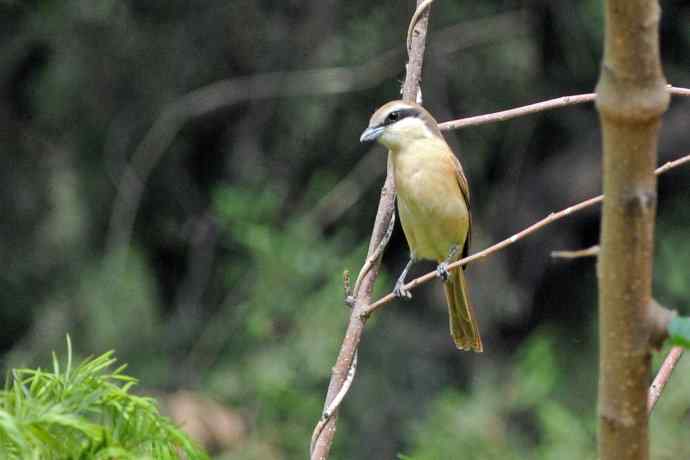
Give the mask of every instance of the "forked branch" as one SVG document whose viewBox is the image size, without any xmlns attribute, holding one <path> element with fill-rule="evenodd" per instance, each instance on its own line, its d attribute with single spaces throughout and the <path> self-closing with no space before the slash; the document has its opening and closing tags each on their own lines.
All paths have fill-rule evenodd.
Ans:
<svg viewBox="0 0 690 460">
<path fill-rule="evenodd" d="M 386 179 L 382 190 L 366 262 L 357 279 L 350 301 L 352 305 L 352 313 L 338 357 L 333 368 L 322 415 L 313 432 L 310 448 L 310 456 L 312 460 L 327 460 L 335 434 L 337 411 L 339 404 L 345 396 L 354 376 L 357 351 L 365 323 L 361 311 L 362 307 L 370 303 L 374 284 L 378 276 L 381 256 L 391 234 L 395 210 L 395 187 L 390 159 L 389 159 Z M 417 8 L 408 29 L 409 44 L 408 49 L 409 59 L 406 68 L 406 77 L 402 87 L 403 99 L 415 101 L 420 93 L 420 81 L 426 40 L 430 0 L 417 0 Z"/>
</svg>

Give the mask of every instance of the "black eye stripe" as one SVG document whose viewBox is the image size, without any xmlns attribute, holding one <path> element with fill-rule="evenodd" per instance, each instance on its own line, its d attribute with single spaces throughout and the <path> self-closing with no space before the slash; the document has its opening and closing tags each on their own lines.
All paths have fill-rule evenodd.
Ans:
<svg viewBox="0 0 690 460">
<path fill-rule="evenodd" d="M 404 109 L 399 109 L 392 112 L 386 117 L 383 124 L 384 126 L 392 124 L 398 121 L 408 117 L 416 117 L 420 114 L 416 109 L 412 108 L 402 108 Z"/>
</svg>

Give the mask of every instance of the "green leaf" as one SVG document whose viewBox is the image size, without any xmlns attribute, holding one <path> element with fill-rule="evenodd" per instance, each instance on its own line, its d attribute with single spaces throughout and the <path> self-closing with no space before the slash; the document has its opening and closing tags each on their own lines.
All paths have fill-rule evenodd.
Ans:
<svg viewBox="0 0 690 460">
<path fill-rule="evenodd" d="M 685 317 L 675 316 L 668 325 L 668 331 L 671 342 L 675 345 L 681 346 L 685 348 L 690 348 L 690 317 Z"/>
<path fill-rule="evenodd" d="M 4 391 L 0 391 L 0 458 L 9 460 L 69 458 L 74 459 L 122 459 L 161 460 L 185 458 L 192 460 L 207 460 L 208 456 L 170 420 L 162 415 L 153 399 L 129 393 L 136 383 L 136 379 L 123 374 L 124 365 L 113 370 L 117 362 L 112 351 L 77 363 L 72 360 L 72 343 L 68 342 L 66 365 L 62 363 L 54 352 L 52 372 L 30 369 L 13 369 Z"/>
</svg>

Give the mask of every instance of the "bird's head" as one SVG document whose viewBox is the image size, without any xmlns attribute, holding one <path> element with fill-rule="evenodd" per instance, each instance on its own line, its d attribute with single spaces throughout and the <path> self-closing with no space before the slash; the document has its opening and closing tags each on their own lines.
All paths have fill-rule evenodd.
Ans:
<svg viewBox="0 0 690 460">
<path fill-rule="evenodd" d="M 425 109 L 418 104 L 396 100 L 387 103 L 378 109 L 371 117 L 369 125 L 360 138 L 361 142 L 377 141 L 390 149 L 396 150 L 406 144 L 420 139 L 437 137 L 441 137 L 437 122 Z"/>
</svg>

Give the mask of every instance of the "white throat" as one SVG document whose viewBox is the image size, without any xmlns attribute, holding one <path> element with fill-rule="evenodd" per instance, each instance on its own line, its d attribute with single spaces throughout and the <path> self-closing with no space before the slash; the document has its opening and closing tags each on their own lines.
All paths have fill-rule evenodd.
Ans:
<svg viewBox="0 0 690 460">
<path fill-rule="evenodd" d="M 413 138 L 432 138 L 434 135 L 425 122 L 419 118 L 415 117 L 407 117 L 390 126 L 389 129 L 396 131 L 403 135 Z"/>
<path fill-rule="evenodd" d="M 415 117 L 407 117 L 386 127 L 384 132 L 379 139 L 382 144 L 392 149 L 398 149 L 404 145 L 408 145 L 416 141 L 426 139 L 432 139 L 436 137 L 423 120 Z"/>
</svg>

